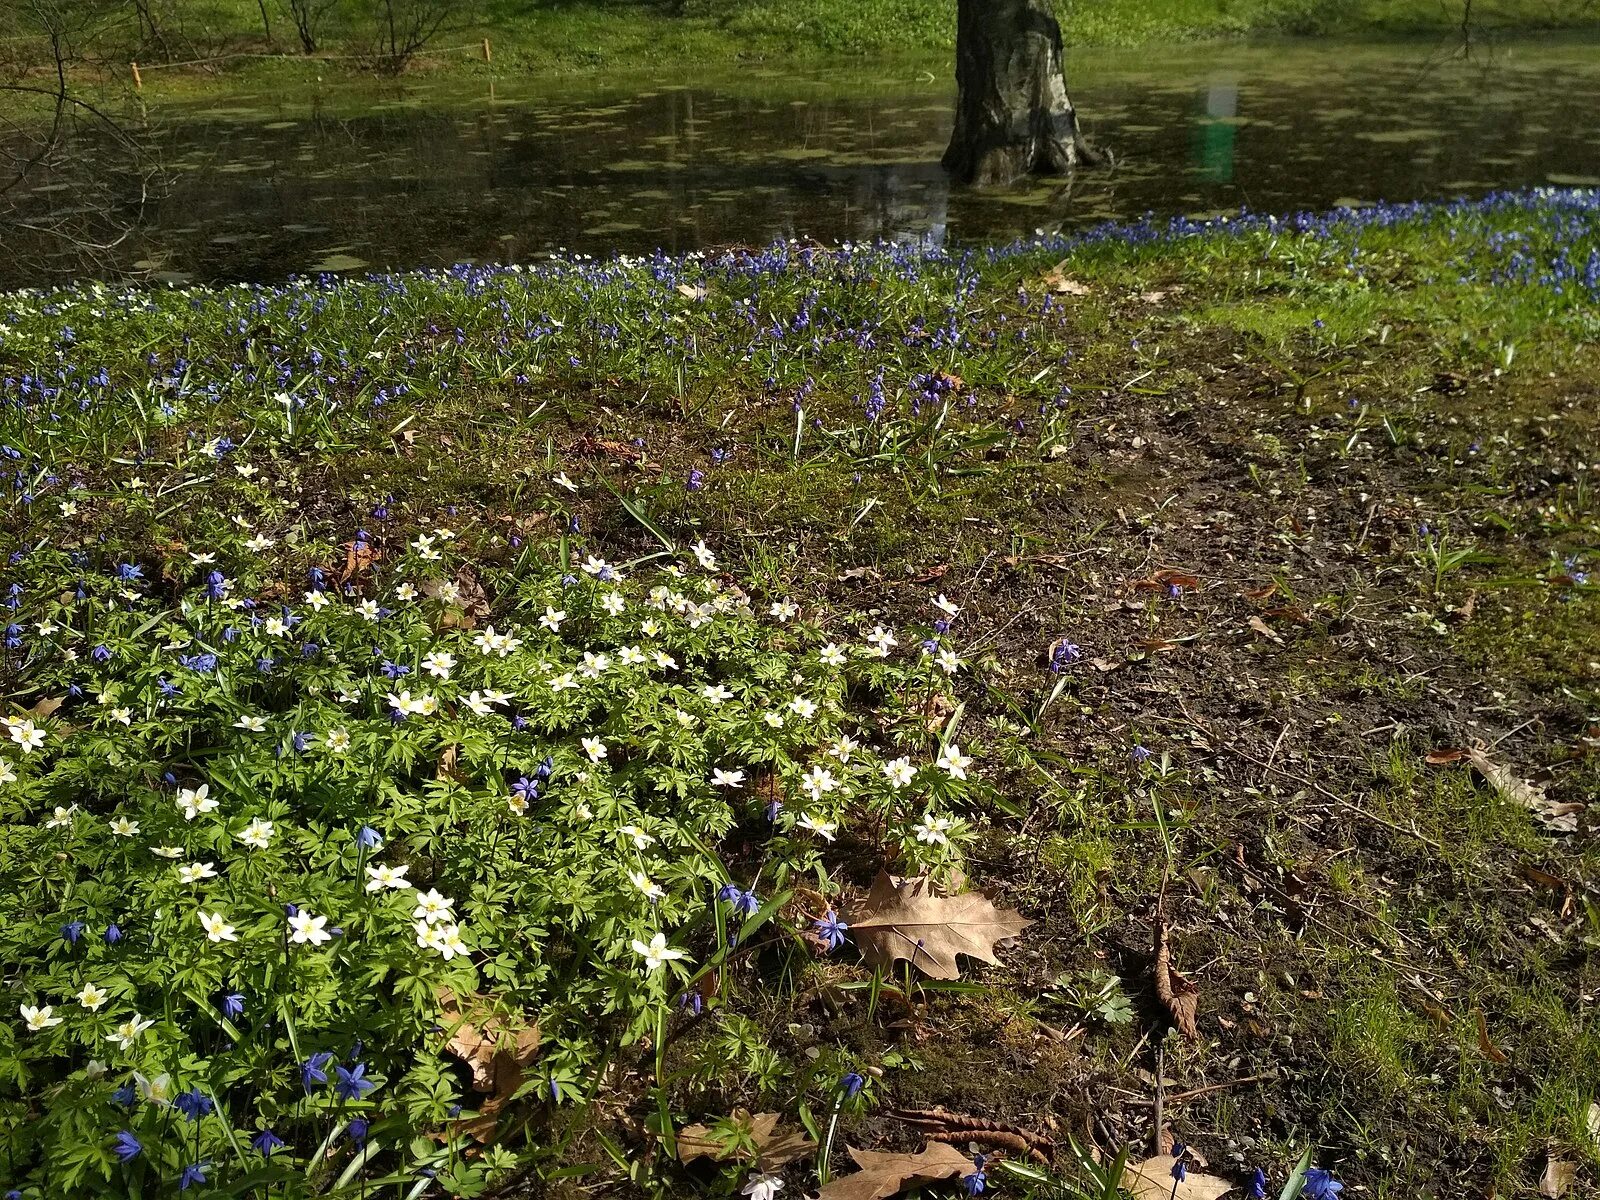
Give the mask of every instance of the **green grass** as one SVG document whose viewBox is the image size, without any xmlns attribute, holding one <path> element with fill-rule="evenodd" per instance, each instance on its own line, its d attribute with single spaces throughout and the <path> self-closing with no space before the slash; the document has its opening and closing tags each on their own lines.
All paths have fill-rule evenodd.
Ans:
<svg viewBox="0 0 1600 1200">
<path fill-rule="evenodd" d="M 440 32 L 431 49 L 451 52 L 422 56 L 413 70 L 472 74 L 712 65 L 910 57 L 931 62 L 949 58 L 955 34 L 955 0 L 794 0 L 686 0 L 678 9 L 645 0 L 575 0 L 571 3 L 488 0 L 480 7 L 468 6 Z M 1126 47 L 1223 39 L 1338 35 L 1355 36 L 1459 33 L 1464 16 L 1457 0 L 1118 0 L 1092 4 L 1061 0 L 1057 9 L 1068 46 L 1077 54 L 1099 47 Z M 171 58 L 182 61 L 233 52 L 299 52 L 293 29 L 284 12 L 268 5 L 273 38 L 265 37 L 258 6 L 250 0 L 175 0 L 167 7 Z M 1472 7 L 1470 25 L 1477 34 L 1585 27 L 1600 19 L 1589 0 L 1507 0 Z M 319 71 L 361 70 L 361 63 L 340 57 L 359 53 L 372 42 L 372 22 L 357 5 L 333 9 L 323 28 Z M 108 60 L 118 72 L 133 57 L 152 65 L 164 57 L 158 47 L 140 43 L 126 23 L 98 26 L 77 45 L 87 58 Z M 306 66 L 242 58 L 209 69 L 271 78 L 274 74 L 304 70 Z M 178 87 L 173 71 L 151 70 L 152 87 Z M 475 48 L 483 36 L 492 39 L 494 67 L 483 63 Z M 35 33 L 23 22 L 19 34 Z"/>
</svg>

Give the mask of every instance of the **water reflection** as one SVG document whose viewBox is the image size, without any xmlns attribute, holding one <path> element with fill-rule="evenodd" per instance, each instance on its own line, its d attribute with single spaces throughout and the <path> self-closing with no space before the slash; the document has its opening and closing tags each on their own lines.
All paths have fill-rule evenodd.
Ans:
<svg viewBox="0 0 1600 1200">
<path fill-rule="evenodd" d="M 976 241 L 1136 214 L 1312 207 L 1353 200 L 1414 198 L 1549 182 L 1600 182 L 1600 135 L 1592 100 L 1600 91 L 1600 54 L 1592 41 L 1503 44 L 1490 62 L 1436 61 L 1431 47 L 1309 44 L 1114 56 L 1079 54 L 1072 65 L 1077 98 L 1095 136 L 1118 151 L 1116 171 L 981 193 L 950 189 L 937 163 L 950 127 L 951 83 L 920 64 L 802 74 L 750 70 L 705 78 L 500 79 L 468 88 L 424 81 L 387 93 L 349 86 L 297 95 L 242 94 L 150 111 L 147 135 L 165 169 L 165 188 L 138 211 L 135 232 L 95 274 L 129 271 L 160 279 L 274 278 L 298 271 L 437 265 L 465 259 L 524 260 L 561 248 L 592 253 L 764 243 L 781 236 L 835 241 L 897 235 Z M 21 236 L 8 236 L 0 283 L 30 284 L 63 274 Z M 37 215 L 72 203 L 71 177 L 38 178 L 22 202 Z M 79 169 L 95 170 L 97 148 L 83 142 Z"/>
</svg>

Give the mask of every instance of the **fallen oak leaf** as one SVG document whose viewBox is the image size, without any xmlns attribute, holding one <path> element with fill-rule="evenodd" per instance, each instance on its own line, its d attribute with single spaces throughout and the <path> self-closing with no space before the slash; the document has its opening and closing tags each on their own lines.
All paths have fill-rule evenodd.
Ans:
<svg viewBox="0 0 1600 1200">
<path fill-rule="evenodd" d="M 1172 588 L 1183 590 L 1199 587 L 1201 582 L 1199 577 L 1191 573 L 1169 568 L 1164 568 L 1154 572 L 1151 576 L 1132 581 L 1131 585 L 1135 590 L 1150 591 L 1166 591 Z"/>
<path fill-rule="evenodd" d="M 1182 1181 L 1175 1180 L 1172 1173 L 1176 1160 L 1170 1155 L 1158 1155 L 1136 1164 L 1125 1164 L 1120 1186 L 1139 1200 L 1213 1200 L 1234 1189 L 1235 1185 L 1229 1181 L 1210 1175 L 1189 1171 Z"/>
<path fill-rule="evenodd" d="M 1248 618 L 1248 625 L 1252 630 L 1281 647 L 1284 643 L 1282 637 L 1274 631 L 1268 623 L 1261 617 L 1257 615 L 1253 615 Z"/>
<path fill-rule="evenodd" d="M 1087 295 L 1091 292 L 1089 286 L 1077 280 L 1068 277 L 1065 273 L 1069 260 L 1064 259 L 1043 276 L 1041 282 L 1050 291 L 1058 294 Z"/>
<path fill-rule="evenodd" d="M 791 1161 L 810 1155 L 817 1147 L 802 1128 L 780 1125 L 780 1113 L 750 1114 L 746 1109 L 735 1109 L 730 1117 L 716 1123 L 722 1130 L 701 1124 L 685 1126 L 676 1137 L 679 1160 L 687 1164 L 703 1156 L 721 1162 L 732 1158 L 742 1162 L 752 1161 L 761 1172 L 771 1172 Z"/>
<path fill-rule="evenodd" d="M 932 979 L 959 979 L 958 953 L 998 965 L 993 946 L 999 941 L 1017 936 L 1032 923 L 1014 910 L 1001 910 L 980 893 L 972 892 L 944 898 L 933 893 L 928 875 L 901 881 L 881 870 L 867 896 L 843 914 L 866 963 L 887 968 L 897 960 L 909 961 Z"/>
<path fill-rule="evenodd" d="M 345 568 L 340 578 L 342 582 L 348 582 L 359 573 L 370 569 L 381 556 L 380 552 L 367 541 L 353 540 L 345 544 L 346 556 Z"/>
<path fill-rule="evenodd" d="M 35 720 L 41 720 L 50 717 L 61 707 L 64 702 L 65 697 L 43 697 L 27 710 Z"/>
<path fill-rule="evenodd" d="M 442 1023 L 449 1034 L 445 1048 L 448 1053 L 466 1063 L 470 1069 L 474 1090 L 507 1097 L 520 1086 L 524 1068 L 536 1057 L 540 1042 L 538 1023 L 518 1025 L 494 1010 L 487 997 L 468 994 L 465 1002 L 448 988 L 438 991 Z"/>
<path fill-rule="evenodd" d="M 857 1173 L 832 1180 L 819 1191 L 818 1200 L 884 1200 L 914 1186 L 964 1176 L 974 1171 L 973 1161 L 963 1152 L 945 1143 L 931 1142 L 920 1154 L 863 1151 L 847 1146 L 848 1153 L 861 1169 Z"/>
<path fill-rule="evenodd" d="M 463 565 L 457 574 L 452 587 L 447 581 L 431 580 L 424 583 L 422 589 L 424 595 L 441 602 L 445 607 L 440 620 L 440 628 L 460 627 L 471 630 L 490 615 L 491 606 L 486 593 L 476 575 L 469 566 Z"/>
<path fill-rule="evenodd" d="M 1531 810 L 1538 811 L 1549 803 L 1542 788 L 1519 777 L 1506 768 L 1493 761 L 1482 747 L 1475 747 L 1468 750 L 1466 757 L 1476 772 L 1486 781 L 1495 792 L 1504 798 Z"/>
<path fill-rule="evenodd" d="M 1157 997 L 1185 1038 L 1192 1042 L 1200 1040 L 1197 1024 L 1198 986 L 1172 968 L 1169 941 L 1169 926 L 1165 918 L 1164 892 L 1157 905 L 1155 921 L 1153 976 Z"/>
<path fill-rule="evenodd" d="M 1541 824 L 1556 832 L 1574 832 L 1576 828 L 1576 815 L 1587 807 L 1581 802 L 1557 802 L 1550 799 L 1542 787 L 1520 777 L 1490 757 L 1486 748 L 1481 744 L 1467 749 L 1436 749 L 1425 756 L 1429 765 L 1444 765 L 1466 761 L 1499 797 L 1530 811 Z"/>
<path fill-rule="evenodd" d="M 1539 1194 L 1552 1200 L 1560 1200 L 1572 1186 L 1576 1175 L 1576 1166 L 1571 1162 L 1559 1159 L 1552 1155 L 1548 1158 L 1546 1167 L 1539 1184 Z"/>
</svg>

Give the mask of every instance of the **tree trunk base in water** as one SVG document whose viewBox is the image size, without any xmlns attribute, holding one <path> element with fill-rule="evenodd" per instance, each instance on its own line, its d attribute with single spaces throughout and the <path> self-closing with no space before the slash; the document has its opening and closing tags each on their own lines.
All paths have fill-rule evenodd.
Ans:
<svg viewBox="0 0 1600 1200">
<path fill-rule="evenodd" d="M 1090 148 L 1083 139 L 1065 83 L 1060 29 L 1045 0 L 959 0 L 957 52 L 958 102 L 955 127 L 942 164 L 958 180 L 982 185 L 1006 183 L 1027 174 L 1058 174 L 1110 162 L 1110 156 Z"/>
</svg>

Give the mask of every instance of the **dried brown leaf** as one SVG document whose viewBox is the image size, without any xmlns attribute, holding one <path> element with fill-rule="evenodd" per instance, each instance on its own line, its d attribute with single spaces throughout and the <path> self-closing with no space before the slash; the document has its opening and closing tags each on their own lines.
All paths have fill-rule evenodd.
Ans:
<svg viewBox="0 0 1600 1200">
<path fill-rule="evenodd" d="M 49 717 L 59 709 L 64 701 L 64 697 L 43 697 L 27 710 L 36 719 L 44 719 Z"/>
<path fill-rule="evenodd" d="M 369 543 L 357 540 L 353 540 L 344 546 L 346 553 L 346 561 L 341 581 L 348 582 L 358 574 L 369 569 L 381 556 L 379 551 Z"/>
<path fill-rule="evenodd" d="M 490 615 L 491 606 L 486 593 L 475 573 L 469 565 L 463 565 L 456 574 L 454 596 L 446 602 L 446 609 L 439 621 L 441 628 L 457 627 L 473 629 Z M 430 580 L 423 583 L 422 592 L 430 598 L 443 601 L 448 590 L 444 581 Z"/>
<path fill-rule="evenodd" d="M 1539 1184 L 1539 1194 L 1552 1200 L 1561 1200 L 1575 1181 L 1576 1167 L 1573 1163 L 1550 1156 Z"/>
<path fill-rule="evenodd" d="M 1248 626 L 1257 633 L 1278 645 L 1284 645 L 1283 640 L 1261 616 L 1253 615 L 1248 618 Z"/>
<path fill-rule="evenodd" d="M 833 1180 L 821 1189 L 817 1200 L 883 1200 L 917 1185 L 960 1177 L 972 1172 L 974 1168 L 971 1157 L 952 1146 L 932 1141 L 921 1153 L 875 1152 L 848 1148 L 849 1154 L 861 1169 L 857 1173 Z"/>
<path fill-rule="evenodd" d="M 1494 1063 L 1503 1063 L 1508 1061 L 1508 1056 L 1494 1044 L 1490 1038 L 1485 1014 L 1481 1008 L 1475 1008 L 1471 1011 L 1475 1019 L 1479 1046 L 1482 1053 Z"/>
<path fill-rule="evenodd" d="M 1492 759 L 1483 745 L 1465 749 L 1453 748 L 1437 749 L 1428 753 L 1426 760 L 1431 766 L 1467 762 L 1493 791 L 1502 798 L 1527 809 L 1548 829 L 1557 832 L 1575 832 L 1577 825 L 1577 814 L 1585 810 L 1586 804 L 1579 802 L 1558 802 L 1550 799 L 1542 787 L 1517 775 Z"/>
<path fill-rule="evenodd" d="M 1172 1171 L 1175 1160 L 1171 1155 L 1158 1155 L 1136 1164 L 1130 1163 L 1125 1166 L 1121 1183 L 1122 1188 L 1140 1200 L 1213 1200 L 1234 1189 L 1233 1182 L 1190 1170 L 1182 1182 L 1173 1180 Z"/>
<path fill-rule="evenodd" d="M 1549 803 L 1542 788 L 1522 779 L 1506 768 L 1492 760 L 1483 748 L 1475 747 L 1467 752 L 1467 759 L 1478 773 L 1502 798 L 1534 811 L 1539 811 Z"/>
<path fill-rule="evenodd" d="M 1057 294 L 1088 295 L 1091 291 L 1088 285 L 1069 277 L 1064 273 L 1069 261 L 1063 260 L 1042 277 L 1042 283 L 1046 289 Z"/>
<path fill-rule="evenodd" d="M 973 892 L 947 897 L 935 895 L 927 875 L 899 881 L 885 871 L 879 874 L 867 896 L 844 914 L 864 959 L 870 964 L 888 968 L 897 960 L 908 960 L 933 979 L 958 979 L 960 972 L 955 958 L 960 953 L 997 965 L 994 946 L 998 941 L 1017 936 L 1032 923 L 1013 910 L 1000 910 L 980 893 Z"/>
<path fill-rule="evenodd" d="M 536 1057 L 540 1042 L 538 1023 L 519 1023 L 496 1010 L 489 998 L 475 994 L 459 997 L 449 989 L 441 989 L 438 994 L 441 1010 L 441 1022 L 450 1034 L 445 1050 L 469 1065 L 474 1090 L 508 1098 L 521 1084 L 524 1070 Z"/>
<path fill-rule="evenodd" d="M 1183 1036 L 1191 1041 L 1198 1041 L 1197 1017 L 1199 987 L 1172 968 L 1169 940 L 1169 925 L 1165 919 L 1164 902 L 1157 905 L 1154 945 L 1153 979 L 1158 998 Z"/>
<path fill-rule="evenodd" d="M 730 1117 L 734 1124 L 744 1129 L 755 1146 L 754 1165 L 763 1172 L 772 1172 L 785 1164 L 813 1153 L 817 1146 L 800 1127 L 780 1125 L 780 1113 L 759 1113 L 752 1116 L 746 1109 L 735 1109 Z M 715 1161 L 725 1161 L 731 1157 L 740 1161 L 750 1161 L 748 1149 L 731 1149 L 727 1142 L 714 1136 L 711 1128 L 702 1123 L 685 1127 L 678 1133 L 676 1141 L 679 1159 L 686 1164 L 704 1156 Z"/>
</svg>

